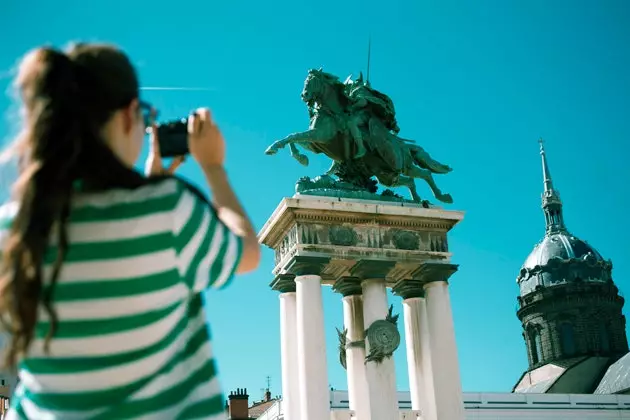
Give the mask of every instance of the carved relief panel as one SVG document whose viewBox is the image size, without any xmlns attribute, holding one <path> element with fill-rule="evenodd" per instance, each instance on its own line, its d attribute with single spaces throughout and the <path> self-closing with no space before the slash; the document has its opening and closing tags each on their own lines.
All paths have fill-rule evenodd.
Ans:
<svg viewBox="0 0 630 420">
<path fill-rule="evenodd" d="M 317 252 L 323 247 L 346 247 L 357 250 L 353 252 L 376 252 L 391 251 L 448 252 L 446 233 L 426 230 L 416 230 L 412 228 L 403 228 L 372 223 L 359 224 L 343 223 L 323 223 L 309 221 L 296 221 L 286 235 L 279 243 L 275 250 L 275 261 L 276 265 L 286 258 L 296 254 L 298 245 L 307 250 L 311 249 Z"/>
</svg>

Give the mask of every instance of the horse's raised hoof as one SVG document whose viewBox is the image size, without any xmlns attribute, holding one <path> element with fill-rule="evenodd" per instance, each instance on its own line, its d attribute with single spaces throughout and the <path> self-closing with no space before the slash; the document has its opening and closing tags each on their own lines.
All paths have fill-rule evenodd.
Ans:
<svg viewBox="0 0 630 420">
<path fill-rule="evenodd" d="M 302 154 L 299 154 L 295 156 L 295 158 L 298 162 L 304 166 L 308 166 L 309 164 L 309 160 L 307 156 Z"/>
<path fill-rule="evenodd" d="M 441 194 L 435 198 L 444 203 L 451 204 L 453 203 L 453 199 L 451 195 L 449 194 Z"/>
<path fill-rule="evenodd" d="M 268 155 L 274 155 L 276 154 L 278 150 L 272 145 L 273 146 L 269 146 L 265 151 L 265 154 Z"/>
</svg>

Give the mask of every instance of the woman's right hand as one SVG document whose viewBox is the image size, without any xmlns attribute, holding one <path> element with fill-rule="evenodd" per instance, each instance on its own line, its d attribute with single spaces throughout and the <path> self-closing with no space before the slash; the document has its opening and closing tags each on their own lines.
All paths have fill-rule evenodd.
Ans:
<svg viewBox="0 0 630 420">
<path fill-rule="evenodd" d="M 201 108 L 188 118 L 188 143 L 190 152 L 194 159 L 203 167 L 223 166 L 225 158 L 225 144 L 224 139 L 217 125 L 212 120 L 210 112 L 208 108 Z"/>
</svg>

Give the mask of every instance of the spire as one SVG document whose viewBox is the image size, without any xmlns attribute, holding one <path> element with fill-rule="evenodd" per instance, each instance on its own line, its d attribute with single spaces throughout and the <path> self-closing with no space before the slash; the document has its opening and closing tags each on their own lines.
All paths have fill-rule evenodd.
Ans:
<svg viewBox="0 0 630 420">
<path fill-rule="evenodd" d="M 542 167 L 544 188 L 542 196 L 542 207 L 545 215 L 546 225 L 546 232 L 549 234 L 560 231 L 565 231 L 566 229 L 563 218 L 562 203 L 559 192 L 554 189 L 550 171 L 548 165 L 543 139 L 539 139 L 540 148 L 540 152 L 542 163 Z"/>
<path fill-rule="evenodd" d="M 553 191 L 553 184 L 547 161 L 546 155 L 544 147 L 544 142 L 542 138 L 539 139 L 540 149 L 540 153 L 542 161 L 543 178 L 544 184 L 544 193 L 548 193 Z"/>
</svg>

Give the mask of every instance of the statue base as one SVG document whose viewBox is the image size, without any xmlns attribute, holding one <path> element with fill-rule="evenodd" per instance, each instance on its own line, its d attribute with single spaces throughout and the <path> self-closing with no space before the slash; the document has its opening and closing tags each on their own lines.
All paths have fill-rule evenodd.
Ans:
<svg viewBox="0 0 630 420">
<path fill-rule="evenodd" d="M 447 232 L 463 218 L 464 213 L 435 207 L 427 208 L 420 204 L 402 199 L 383 200 L 382 196 L 365 192 L 340 191 L 335 189 L 326 189 L 326 195 L 316 196 L 317 189 L 299 192 L 291 198 L 284 198 L 260 232 L 259 237 L 260 242 L 273 249 L 275 253 L 274 275 L 287 273 L 297 257 L 316 257 L 330 259 L 321 275 L 324 284 L 333 285 L 341 276 L 351 276 L 350 269 L 360 260 L 377 260 L 395 263 L 387 277 L 388 288 L 400 279 L 409 278 L 418 265 L 428 260 L 449 261 L 451 255 L 448 249 Z M 345 194 L 356 196 L 345 198 Z"/>
<path fill-rule="evenodd" d="M 423 200 L 419 203 L 401 196 L 388 188 L 378 194 L 376 181 L 373 181 L 373 185 L 363 188 L 342 180 L 337 180 L 327 174 L 313 178 L 307 177 L 302 177 L 296 183 L 296 194 L 302 195 L 366 200 L 396 203 L 406 203 L 419 205 L 424 208 L 431 208 L 435 207 L 426 200 Z"/>
</svg>

